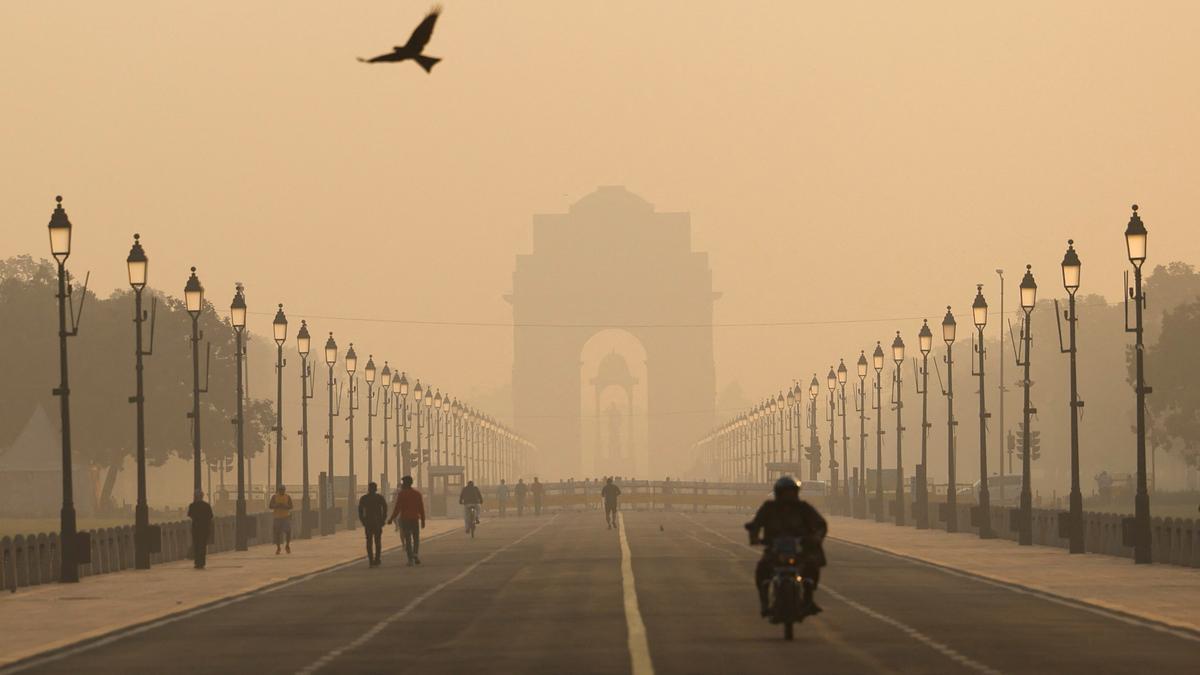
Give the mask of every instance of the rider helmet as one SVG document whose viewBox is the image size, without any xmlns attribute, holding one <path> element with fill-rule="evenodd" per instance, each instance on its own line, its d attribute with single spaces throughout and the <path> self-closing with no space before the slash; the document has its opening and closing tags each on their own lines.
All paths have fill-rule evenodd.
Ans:
<svg viewBox="0 0 1200 675">
<path fill-rule="evenodd" d="M 776 481 L 774 485 L 774 493 L 777 498 L 790 491 L 798 492 L 799 487 L 795 480 L 789 476 L 783 476 Z"/>
</svg>

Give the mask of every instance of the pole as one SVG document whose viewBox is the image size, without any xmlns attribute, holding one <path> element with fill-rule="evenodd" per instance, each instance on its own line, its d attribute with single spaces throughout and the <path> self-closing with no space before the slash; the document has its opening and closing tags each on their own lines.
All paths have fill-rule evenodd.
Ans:
<svg viewBox="0 0 1200 675">
<path fill-rule="evenodd" d="M 1144 377 L 1143 312 L 1144 301 L 1141 268 L 1140 264 L 1135 266 L 1135 284 L 1134 293 L 1135 315 L 1136 401 L 1137 461 L 1137 491 L 1135 499 L 1135 527 L 1134 556 L 1136 564 L 1148 564 L 1152 562 L 1152 544 L 1149 497 L 1147 486 L 1145 396 L 1151 389 L 1146 386 Z"/>
<path fill-rule="evenodd" d="M 1083 525 L 1083 508 L 1080 481 L 1078 422 L 1079 409 L 1082 405 L 1078 398 L 1077 379 L 1076 307 L 1075 291 L 1070 291 L 1068 301 L 1068 308 L 1070 383 L 1071 400 L 1070 405 L 1071 439 L 1071 478 L 1070 509 L 1069 552 L 1076 555 L 1085 552 Z"/>
<path fill-rule="evenodd" d="M 877 522 L 884 522 L 884 508 L 882 482 L 882 439 L 884 432 L 882 428 L 881 369 L 877 369 L 875 388 L 876 400 L 873 408 L 876 412 L 877 461 L 876 465 L 877 469 L 875 491 L 876 510 L 875 517 Z"/>
<path fill-rule="evenodd" d="M 859 389 L 857 393 L 860 428 L 860 475 L 858 479 L 858 503 L 855 516 L 862 519 L 867 518 L 866 489 L 866 467 L 865 463 L 866 443 L 868 436 L 865 430 L 866 414 L 866 403 L 865 376 L 860 377 Z"/>
<path fill-rule="evenodd" d="M 844 515 L 852 515 L 853 511 L 851 502 L 850 471 L 848 460 L 848 449 L 849 439 L 847 431 L 846 410 L 845 384 L 844 377 L 839 384 L 840 420 L 841 418 L 843 458 L 842 466 L 843 470 L 843 497 L 845 506 Z M 838 373 L 844 376 L 844 370 Z"/>
<path fill-rule="evenodd" d="M 986 410 L 985 375 L 985 360 L 986 350 L 984 346 L 984 326 L 978 326 L 978 343 L 975 348 L 978 358 L 979 400 L 980 466 L 980 485 L 978 497 L 978 520 L 979 538 L 984 539 L 989 539 L 994 537 L 991 527 L 990 492 L 988 483 L 987 456 L 987 420 L 989 416 Z M 1003 453 L 999 458 L 1003 465 Z M 1002 490 L 1000 499 L 1004 499 Z M 1004 343 L 1001 339 L 1001 349 Z"/>
<path fill-rule="evenodd" d="M 902 363 L 897 363 L 895 369 L 895 382 L 896 394 L 894 407 L 896 412 L 896 452 L 897 462 L 895 506 L 895 524 L 902 527 L 905 523 L 904 482 L 902 463 L 902 435 L 904 428 L 902 422 Z"/>
<path fill-rule="evenodd" d="M 916 517 L 917 517 L 917 529 L 929 529 L 929 506 L 927 473 L 928 469 L 927 454 L 928 431 L 931 426 L 928 420 L 928 352 L 922 351 L 922 359 L 921 378 L 922 382 L 921 389 L 922 414 L 921 431 L 921 470 L 918 474 L 919 481 L 916 487 L 917 491 L 918 505 Z"/>
<path fill-rule="evenodd" d="M 947 367 L 947 384 L 946 388 L 947 408 L 947 458 L 948 480 L 946 505 L 946 531 L 952 533 L 958 531 L 957 516 L 955 427 L 957 423 L 954 416 L 953 362 L 952 343 L 947 343 L 946 363 Z"/>
<path fill-rule="evenodd" d="M 242 361 L 244 354 L 243 329 L 235 327 L 236 396 L 237 394 L 236 413 L 237 491 L 235 526 L 235 550 L 241 551 L 248 550 L 248 534 L 246 530 L 245 472 L 244 467 L 244 440 L 243 369 Z"/>
<path fill-rule="evenodd" d="M 355 511 L 357 484 L 357 479 L 354 468 L 354 412 L 356 408 L 355 398 L 356 388 L 356 378 L 352 373 L 349 377 L 348 392 L 348 435 L 347 439 L 348 447 L 348 484 L 347 507 L 345 517 L 347 529 L 352 530 L 356 529 L 357 517 Z"/>
<path fill-rule="evenodd" d="M 311 539 L 311 533 L 309 464 L 308 402 L 311 396 L 308 380 L 310 372 L 307 362 L 307 354 L 302 354 L 302 368 L 301 373 L 302 393 L 302 427 L 300 435 L 302 442 L 302 494 L 301 499 L 302 505 L 301 528 L 300 539 Z"/>
<path fill-rule="evenodd" d="M 1005 426 L 1005 394 L 1007 390 L 1004 371 L 1005 367 L 1004 349 L 1005 297 L 1004 270 L 996 269 L 1000 282 L 1000 313 L 1001 319 L 999 329 L 999 412 L 998 443 L 999 479 L 998 486 L 1001 505 L 1005 500 L 1005 464 L 1004 460 L 1006 427 Z M 980 384 L 983 385 L 983 379 L 981 374 Z M 980 343 L 982 349 L 983 342 L 981 336 Z M 984 480 L 986 485 L 986 474 Z"/>
<path fill-rule="evenodd" d="M 193 376 L 193 407 L 191 416 L 193 429 L 194 491 L 200 491 L 202 487 L 200 412 L 199 359 L 199 339 L 198 314 L 192 316 L 192 334 L 191 338 L 192 346 Z"/>
<path fill-rule="evenodd" d="M 60 385 L 53 393 L 60 396 L 62 469 L 62 504 L 60 514 L 60 533 L 61 559 L 60 582 L 79 582 L 76 517 L 73 499 L 72 464 L 70 422 L 68 360 L 67 339 L 71 333 L 67 329 L 67 286 L 64 262 L 60 260 L 58 264 L 58 294 L 60 373 Z"/>
<path fill-rule="evenodd" d="M 143 329 L 142 288 L 135 288 L 135 358 L 136 392 L 134 399 L 136 405 L 137 477 L 137 501 L 135 509 L 135 569 L 150 569 L 149 523 L 146 478 L 144 399 L 143 362 Z"/>
<path fill-rule="evenodd" d="M 836 403 L 835 392 L 831 389 L 829 392 L 829 413 L 828 417 L 829 427 L 829 453 L 830 451 L 829 463 L 831 486 L 831 501 L 833 505 L 837 505 L 839 501 L 839 492 L 838 465 L 836 459 Z"/>
<path fill-rule="evenodd" d="M 373 382 L 368 382 L 368 424 L 366 440 L 367 444 L 368 482 L 369 483 L 374 481 L 373 466 L 373 417 L 376 415 L 373 407 Z"/>
<path fill-rule="evenodd" d="M 1022 483 L 1020 501 L 1019 544 L 1025 546 L 1032 545 L 1032 504 L 1031 481 L 1031 415 L 1034 411 L 1030 403 L 1031 371 L 1030 349 L 1031 341 L 1031 309 L 1026 309 L 1022 330 L 1023 350 L 1023 393 L 1024 397 L 1023 420 L 1024 424 L 1023 433 L 1024 450 L 1022 458 Z"/>
<path fill-rule="evenodd" d="M 275 479 L 275 488 L 283 484 L 282 469 L 282 407 L 283 385 L 283 370 L 285 363 L 283 355 L 283 343 L 279 342 L 277 346 L 277 361 L 276 365 L 277 375 L 277 397 L 275 430 L 276 434 Z M 272 493 L 268 489 L 268 494 Z"/>
<path fill-rule="evenodd" d="M 333 365 L 328 364 L 328 402 L 328 431 L 326 435 L 328 449 L 326 483 L 326 498 L 322 506 L 322 520 L 321 535 L 331 534 L 336 530 L 332 517 L 332 510 L 336 503 L 333 481 L 334 477 L 334 436 L 333 432 L 334 426 L 334 388 Z"/>
</svg>

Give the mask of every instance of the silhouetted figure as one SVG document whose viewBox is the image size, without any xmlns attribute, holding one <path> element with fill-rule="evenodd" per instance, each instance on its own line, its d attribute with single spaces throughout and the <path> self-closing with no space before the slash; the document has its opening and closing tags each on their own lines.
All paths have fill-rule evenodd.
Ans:
<svg viewBox="0 0 1200 675">
<path fill-rule="evenodd" d="M 378 493 L 378 485 L 371 481 L 368 485 L 368 493 L 360 498 L 358 506 L 358 517 L 364 528 L 369 563 L 370 567 L 380 566 L 381 562 L 381 540 L 382 530 L 387 518 L 388 505 L 385 498 Z"/>
<path fill-rule="evenodd" d="M 460 493 L 459 504 L 464 506 L 464 525 L 467 533 L 471 532 L 473 526 L 479 523 L 479 515 L 483 501 L 482 493 L 472 480 L 467 483 Z"/>
<path fill-rule="evenodd" d="M 509 490 L 505 480 L 501 479 L 497 489 L 497 500 L 500 517 L 506 517 L 506 509 Z"/>
<path fill-rule="evenodd" d="M 423 498 L 420 492 L 412 487 L 413 477 L 405 475 L 401 480 L 402 486 L 396 497 L 394 509 L 388 523 L 398 519 L 402 537 L 408 558 L 408 566 L 421 564 L 419 553 L 420 529 L 425 527 L 426 516 L 423 504 Z"/>
<path fill-rule="evenodd" d="M 604 504 L 606 520 L 609 529 L 617 526 L 617 513 L 619 506 L 618 501 L 621 491 L 619 487 L 613 483 L 613 478 L 607 478 L 605 486 L 601 490 L 601 496 Z"/>
<path fill-rule="evenodd" d="M 514 489 L 515 497 L 516 495 L 518 517 L 523 516 L 523 513 L 528 486 L 524 483 L 523 479 L 519 479 L 518 483 Z"/>
<path fill-rule="evenodd" d="M 544 493 L 545 489 L 543 484 L 539 482 L 538 477 L 535 476 L 530 487 L 533 497 L 534 508 L 536 516 L 540 516 L 542 511 Z"/>
<path fill-rule="evenodd" d="M 286 552 L 290 554 L 290 540 L 291 532 L 290 515 L 293 505 L 291 497 L 287 495 L 285 486 L 281 484 L 277 489 L 277 493 L 271 497 L 268 506 L 273 513 L 273 538 L 277 546 L 276 555 L 280 554 L 282 545 L 286 545 Z"/>
<path fill-rule="evenodd" d="M 416 28 L 405 45 L 395 47 L 393 52 L 380 55 L 370 59 L 358 58 L 360 62 L 367 63 L 398 62 L 411 59 L 415 61 L 428 73 L 441 59 L 422 54 L 423 50 L 431 38 L 436 21 L 441 11 L 440 7 L 435 7 Z"/>
<path fill-rule="evenodd" d="M 750 534 L 751 543 L 763 542 L 766 547 L 755 571 L 755 581 L 763 617 L 769 616 L 768 597 L 768 583 L 774 571 L 774 553 L 771 547 L 773 539 L 780 536 L 801 538 L 803 542 L 801 573 L 804 579 L 804 594 L 803 601 L 806 614 L 817 614 L 822 610 L 812 599 L 819 582 L 819 571 L 826 563 L 822 542 L 827 532 L 827 523 L 815 508 L 799 498 L 799 486 L 790 476 L 783 476 L 774 485 L 775 498 L 764 502 L 755 515 L 753 520 L 745 525 Z"/>
<path fill-rule="evenodd" d="M 194 565 L 195 569 L 204 569 L 206 564 L 206 552 L 212 529 L 213 513 L 211 506 L 203 500 L 203 493 L 200 489 L 194 492 L 194 501 L 188 506 L 187 515 L 191 521 L 191 530 Z"/>
</svg>

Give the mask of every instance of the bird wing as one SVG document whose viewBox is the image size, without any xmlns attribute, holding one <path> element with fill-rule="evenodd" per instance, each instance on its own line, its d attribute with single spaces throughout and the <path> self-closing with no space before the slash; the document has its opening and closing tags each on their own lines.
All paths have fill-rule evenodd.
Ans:
<svg viewBox="0 0 1200 675">
<path fill-rule="evenodd" d="M 404 48 L 411 49 L 419 53 L 430 40 L 433 32 L 436 21 L 441 11 L 441 7 L 434 7 L 421 23 L 414 30 Z"/>
</svg>

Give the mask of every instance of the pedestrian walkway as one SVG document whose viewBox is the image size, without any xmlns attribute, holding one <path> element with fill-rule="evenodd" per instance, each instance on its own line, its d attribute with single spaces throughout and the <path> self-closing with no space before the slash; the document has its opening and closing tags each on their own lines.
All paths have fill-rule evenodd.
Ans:
<svg viewBox="0 0 1200 675">
<path fill-rule="evenodd" d="M 861 545 L 1006 584 L 1025 588 L 1043 594 L 1099 607 L 1200 633 L 1200 569 L 1166 565 L 1135 565 L 1128 559 L 1096 554 L 1070 554 L 1063 548 L 1020 545 L 1003 539 L 983 540 L 974 535 L 962 533 L 949 534 L 941 530 L 919 530 L 882 523 L 835 516 L 829 518 L 830 538 Z"/>
<path fill-rule="evenodd" d="M 206 570 L 197 571 L 190 560 L 162 564 L 145 571 L 135 570 L 85 577 L 78 584 L 47 584 L 0 595 L 0 667 L 40 653 L 102 636 L 114 631 L 150 622 L 325 570 L 358 561 L 367 564 L 364 535 L 362 530 L 340 531 L 335 535 L 291 542 L 293 553 L 276 555 L 274 544 L 257 545 L 244 552 L 231 551 L 209 556 Z M 405 558 L 399 536 L 390 526 L 384 532 L 383 574 L 404 572 Z M 462 525 L 457 519 L 430 520 L 422 535 L 423 541 L 458 530 Z"/>
</svg>

